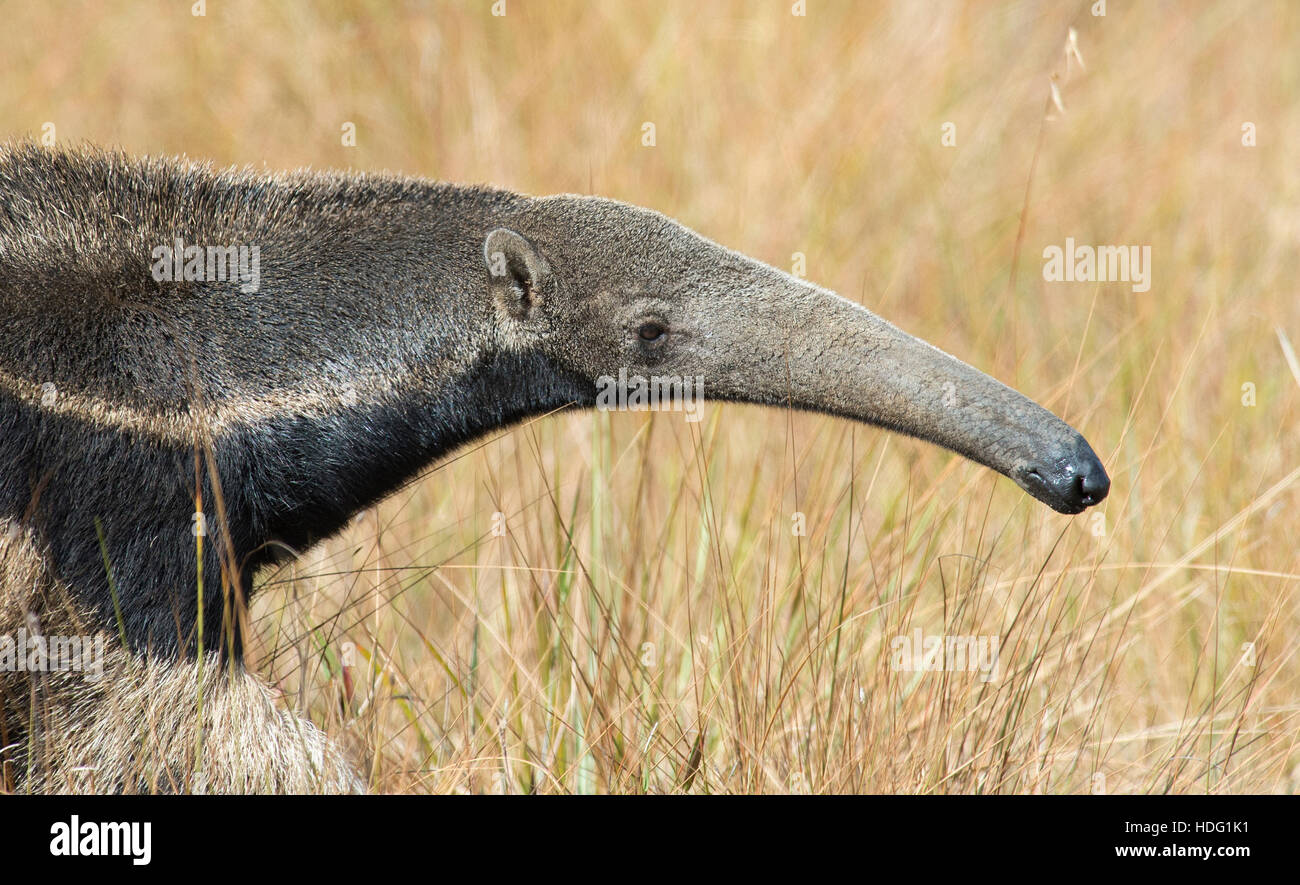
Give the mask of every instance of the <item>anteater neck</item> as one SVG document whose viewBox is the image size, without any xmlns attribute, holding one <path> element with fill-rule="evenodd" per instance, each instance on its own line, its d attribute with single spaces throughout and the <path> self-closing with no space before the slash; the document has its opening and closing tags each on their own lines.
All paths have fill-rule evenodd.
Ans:
<svg viewBox="0 0 1300 885">
<path fill-rule="evenodd" d="M 127 637 L 133 648 L 169 654 L 195 649 L 198 592 L 196 496 L 202 503 L 205 647 L 238 651 L 237 619 L 231 617 L 232 590 L 248 599 L 256 569 L 337 532 L 352 515 L 391 493 L 445 453 L 490 431 L 532 416 L 593 400 L 589 386 L 538 356 L 485 352 L 443 389 L 414 389 L 378 402 L 361 400 L 324 414 L 271 416 L 245 425 L 230 426 L 200 444 L 197 470 L 194 444 L 163 441 L 90 425 L 73 416 L 51 416 L 9 397 L 0 397 L 0 458 L 20 468 L 4 472 L 0 516 L 23 524 L 44 552 L 52 574 L 90 614 L 95 628 L 118 632 L 118 606 Z"/>
</svg>

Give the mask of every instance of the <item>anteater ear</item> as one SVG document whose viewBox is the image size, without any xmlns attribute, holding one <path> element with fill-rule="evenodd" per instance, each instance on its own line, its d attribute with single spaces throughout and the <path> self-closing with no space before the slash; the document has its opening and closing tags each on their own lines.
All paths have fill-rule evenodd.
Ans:
<svg viewBox="0 0 1300 885">
<path fill-rule="evenodd" d="M 484 243 L 484 258 L 487 266 L 493 299 L 499 307 L 516 320 L 525 321 L 535 316 L 552 277 L 552 271 L 545 259 L 529 241 L 519 234 L 506 228 L 497 228 L 488 234 Z"/>
</svg>

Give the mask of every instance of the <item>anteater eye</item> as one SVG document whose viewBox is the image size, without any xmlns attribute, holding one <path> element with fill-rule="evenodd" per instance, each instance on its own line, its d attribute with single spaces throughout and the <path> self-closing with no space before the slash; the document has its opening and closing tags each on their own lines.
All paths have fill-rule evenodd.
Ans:
<svg viewBox="0 0 1300 885">
<path fill-rule="evenodd" d="M 638 336 L 642 341 L 653 342 L 662 338 L 666 333 L 665 327 L 655 322 L 645 322 L 638 328 Z"/>
</svg>

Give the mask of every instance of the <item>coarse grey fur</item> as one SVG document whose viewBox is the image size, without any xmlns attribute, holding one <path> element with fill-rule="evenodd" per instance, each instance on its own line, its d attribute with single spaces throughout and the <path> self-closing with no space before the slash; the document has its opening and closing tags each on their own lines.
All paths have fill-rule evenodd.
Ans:
<svg viewBox="0 0 1300 885">
<path fill-rule="evenodd" d="M 0 673 L 0 742 L 7 788 L 28 791 L 336 791 L 362 788 L 347 760 L 312 724 L 276 708 L 263 684 L 243 670 L 240 625 L 257 569 L 337 531 L 350 516 L 394 490 L 433 460 L 491 430 L 559 407 L 595 405 L 600 376 L 702 375 L 707 398 L 801 408 L 851 418 L 926 439 L 997 470 L 1055 509 L 1072 514 L 1104 498 L 1110 482 L 1088 444 L 1070 426 L 1011 389 L 835 295 L 707 240 L 659 213 L 596 197 L 523 195 L 401 177 L 329 173 L 259 174 L 93 149 L 48 149 L 22 142 L 0 149 L 0 636 L 93 634 L 110 640 L 103 679 L 92 682 L 77 673 Z M 187 245 L 259 248 L 261 269 L 255 293 L 231 279 L 157 279 L 155 248 L 178 240 Z M 194 534 L 199 510 L 207 531 Z"/>
</svg>

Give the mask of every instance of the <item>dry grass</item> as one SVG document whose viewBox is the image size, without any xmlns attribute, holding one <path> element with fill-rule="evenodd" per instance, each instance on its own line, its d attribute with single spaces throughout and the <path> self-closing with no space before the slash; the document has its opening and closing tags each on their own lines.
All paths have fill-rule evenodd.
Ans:
<svg viewBox="0 0 1300 885">
<path fill-rule="evenodd" d="M 1195 792 L 1294 791 L 1299 787 L 1300 447 L 1295 437 L 1300 377 L 1285 352 L 1299 338 L 1298 268 L 1300 11 L 1293 3 L 1118 4 L 1096 19 L 1085 4 L 874 5 L 810 0 L 807 18 L 791 17 L 788 3 L 559 3 L 509 0 L 505 19 L 473 3 L 212 3 L 201 20 L 177 3 L 10 8 L 0 118 L 11 136 L 56 123 L 58 136 L 242 163 L 380 168 L 535 192 L 593 191 L 661 209 L 717 240 L 784 268 L 802 251 L 810 276 L 1023 390 L 1080 427 L 1112 470 L 1113 494 L 1096 517 L 1058 517 L 988 472 L 920 444 L 828 418 L 714 406 L 700 425 L 673 414 L 576 414 L 530 422 L 463 452 L 267 582 L 256 605 L 259 666 L 312 718 L 364 757 L 373 790 L 402 792 Z M 1042 281 L 1041 249 L 1065 241 L 1152 246 L 1153 288 Z M 1001 641 L 1000 677 L 894 671 L 890 640 L 919 628 L 928 634 L 996 635 Z M 1063 46 L 1073 25 L 1087 70 L 1067 64 Z M 342 122 L 358 124 L 358 147 L 340 146 Z M 1054 72 L 1064 111 L 1043 108 Z M 957 147 L 939 144 L 944 121 L 956 123 Z M 644 121 L 656 123 L 657 146 L 640 146 Z M 1244 121 L 1257 125 L 1258 146 L 1241 145 Z M 805 514 L 806 536 L 791 534 L 793 513 Z M 1242 405 L 1244 383 L 1255 384 L 1257 406 Z"/>
</svg>

